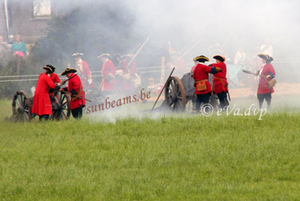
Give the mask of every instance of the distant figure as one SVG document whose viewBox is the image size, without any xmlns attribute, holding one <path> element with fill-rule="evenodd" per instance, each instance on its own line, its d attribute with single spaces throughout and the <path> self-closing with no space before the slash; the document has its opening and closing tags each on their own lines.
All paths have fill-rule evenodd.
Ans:
<svg viewBox="0 0 300 201">
<path fill-rule="evenodd" d="M 32 113 L 35 114 L 39 115 L 39 119 L 40 121 L 43 119 L 48 120 L 50 115 L 52 115 L 52 106 L 49 94 L 50 87 L 52 89 L 59 89 L 59 86 L 54 83 L 51 79 L 49 75 L 51 73 L 53 73 L 52 68 L 48 66 L 46 66 L 42 68 L 46 69 L 45 70 L 45 72 L 41 74 L 40 75 L 37 85 L 34 97 L 34 100 L 32 108 Z"/>
<path fill-rule="evenodd" d="M 8 44 L 7 46 L 7 42 L 5 42 L 3 36 L 0 36 L 0 58 L 1 58 L 3 54 L 7 52 L 9 49 Z"/>
<path fill-rule="evenodd" d="M 132 57 L 131 55 L 123 55 L 121 58 L 121 63 L 120 63 L 123 73 L 122 77 L 124 82 L 123 89 L 126 92 L 124 93 L 130 92 L 134 92 L 135 90 L 134 79 L 136 75 L 137 71 L 137 66 L 135 61 L 132 61 L 130 65 L 128 67 L 129 62 L 131 61 Z"/>
<path fill-rule="evenodd" d="M 101 59 L 103 63 L 102 68 L 102 72 L 103 80 L 101 86 L 103 91 L 114 91 L 116 86 L 115 87 L 116 83 L 115 77 L 116 71 L 115 67 L 113 63 L 109 58 L 110 58 L 110 54 L 106 53 L 104 53 L 97 57 L 97 58 Z"/>
<path fill-rule="evenodd" d="M 259 101 L 259 107 L 261 110 L 263 102 L 265 99 L 267 103 L 267 107 L 268 109 L 271 105 L 271 99 L 272 99 L 271 95 L 274 91 L 273 86 L 270 86 L 270 85 L 269 81 L 273 79 L 275 76 L 275 71 L 271 63 L 272 60 L 273 62 L 273 58 L 270 56 L 266 54 L 258 54 L 258 56 L 262 59 L 263 65 L 260 70 L 257 70 L 254 72 L 256 76 L 260 75 L 258 88 L 257 91 L 257 97 Z M 274 81 L 273 84 L 275 85 Z"/>
<path fill-rule="evenodd" d="M 82 83 L 84 89 L 91 88 L 95 87 L 94 86 L 92 78 L 92 76 L 88 63 L 86 61 L 82 60 L 81 56 L 83 56 L 83 53 L 74 53 L 72 56 L 74 57 L 76 64 L 76 69 L 81 79 Z"/>
<path fill-rule="evenodd" d="M 242 65 L 242 67 L 245 63 L 246 57 L 246 53 L 244 52 L 244 48 L 242 48 L 236 52 L 233 63 L 235 65 Z"/>
<path fill-rule="evenodd" d="M 117 70 L 121 69 L 120 68 L 121 56 L 123 56 L 119 53 L 117 53 L 113 55 L 112 58 L 112 62 L 113 62 L 116 69 Z"/>
<path fill-rule="evenodd" d="M 19 34 L 17 34 L 15 40 L 16 40 L 12 45 L 12 50 L 13 54 L 21 57 L 24 59 L 27 54 L 27 49 L 25 44 L 21 39 L 21 35 Z"/>
<path fill-rule="evenodd" d="M 173 75 L 178 76 L 180 79 L 186 72 L 186 67 L 184 59 L 182 58 L 180 53 L 178 52 L 174 52 L 174 53 L 170 55 L 171 59 L 167 64 L 167 65 L 171 70 L 174 66 L 175 68 Z"/>
</svg>

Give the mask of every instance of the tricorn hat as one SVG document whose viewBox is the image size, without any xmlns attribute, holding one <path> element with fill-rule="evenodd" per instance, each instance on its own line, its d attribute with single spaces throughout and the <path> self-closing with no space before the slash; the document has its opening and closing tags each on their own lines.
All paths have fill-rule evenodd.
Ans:
<svg viewBox="0 0 300 201">
<path fill-rule="evenodd" d="M 43 67 L 43 69 L 48 70 L 52 73 L 55 71 L 55 67 L 51 65 L 47 64 L 47 65 Z"/>
<path fill-rule="evenodd" d="M 77 70 L 73 68 L 66 68 L 64 72 L 61 73 L 61 75 L 66 75 L 68 73 L 73 73 L 77 72 Z"/>
<path fill-rule="evenodd" d="M 273 61 L 273 58 L 270 56 L 266 54 L 261 54 L 263 53 L 257 55 L 259 56 L 259 57 L 269 62 Z"/>
<path fill-rule="evenodd" d="M 209 58 L 203 55 L 201 55 L 196 57 L 192 60 L 195 61 L 203 62 L 204 64 L 205 61 L 209 61 Z"/>
<path fill-rule="evenodd" d="M 123 55 L 119 58 L 122 60 L 123 59 L 131 59 L 131 56 L 129 55 Z"/>
<path fill-rule="evenodd" d="M 100 58 L 104 57 L 109 58 L 110 56 L 110 54 L 106 53 L 104 53 L 102 54 L 96 58 Z"/>
<path fill-rule="evenodd" d="M 220 55 L 216 55 L 214 56 L 213 57 L 213 58 L 222 62 L 226 61 L 225 60 L 225 57 L 224 57 Z"/>
<path fill-rule="evenodd" d="M 83 56 L 83 53 L 74 53 L 73 52 L 72 57 L 79 57 Z"/>
</svg>

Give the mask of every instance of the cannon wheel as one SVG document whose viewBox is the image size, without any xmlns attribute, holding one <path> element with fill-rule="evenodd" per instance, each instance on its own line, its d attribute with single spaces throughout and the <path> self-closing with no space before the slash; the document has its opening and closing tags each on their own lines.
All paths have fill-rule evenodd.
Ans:
<svg viewBox="0 0 300 201">
<path fill-rule="evenodd" d="M 71 99 L 70 95 L 64 92 L 57 92 L 53 95 L 52 100 L 53 115 L 51 116 L 52 120 L 67 120 L 70 116 L 70 103 Z"/>
<path fill-rule="evenodd" d="M 185 92 L 184 87 L 180 79 L 176 76 L 171 76 L 168 80 L 166 84 L 165 93 L 165 100 L 168 107 L 173 111 L 177 112 L 181 112 L 185 111 L 186 100 L 186 96 Z"/>
<path fill-rule="evenodd" d="M 19 122 L 27 122 L 31 120 L 32 116 L 31 111 L 32 107 L 31 102 L 26 92 L 22 91 L 17 91 L 14 96 L 12 102 L 12 109 L 13 113 L 14 121 Z"/>
</svg>

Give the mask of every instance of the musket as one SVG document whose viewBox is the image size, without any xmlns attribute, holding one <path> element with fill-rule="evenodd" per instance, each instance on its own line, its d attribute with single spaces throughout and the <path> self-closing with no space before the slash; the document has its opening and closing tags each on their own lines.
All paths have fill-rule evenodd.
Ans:
<svg viewBox="0 0 300 201">
<path fill-rule="evenodd" d="M 261 50 L 259 51 L 262 52 L 263 52 L 267 49 L 274 43 L 282 37 L 280 36 L 276 37 L 275 37 L 271 39 L 268 43 L 269 44 L 265 44 L 267 45 Z"/>
<path fill-rule="evenodd" d="M 178 52 L 181 52 L 186 51 L 186 50 L 189 46 L 193 44 L 194 40 L 193 41 L 189 43 L 183 48 Z"/>
<path fill-rule="evenodd" d="M 174 66 L 169 76 L 168 77 L 168 78 L 163 87 L 161 91 L 160 92 L 160 93 L 155 102 L 151 110 L 151 112 L 154 108 L 156 104 L 162 93 L 166 86 L 168 81 L 172 74 L 175 69 L 175 68 Z"/>
<path fill-rule="evenodd" d="M 264 78 L 268 85 L 268 88 L 272 88 L 274 85 L 275 87 L 276 81 L 275 79 L 268 80 L 268 78 L 264 75 L 258 75 L 259 76 Z M 244 70 L 242 70 L 244 73 L 256 75 L 257 77 L 257 74 L 254 73 L 250 71 Z"/>
<path fill-rule="evenodd" d="M 92 101 L 86 98 L 81 97 L 77 95 L 73 96 L 75 95 L 71 95 L 71 99 L 72 98 L 82 99 L 85 100 L 89 102 L 93 102 Z"/>
<path fill-rule="evenodd" d="M 136 53 L 128 64 L 129 67 L 133 61 L 141 50 L 149 39 L 149 37 L 147 37 L 147 38 L 144 42 Z"/>
<path fill-rule="evenodd" d="M 225 46 L 234 33 L 235 32 L 231 32 L 231 33 L 227 38 L 226 40 L 221 47 L 222 52 L 223 51 Z"/>
<path fill-rule="evenodd" d="M 129 54 L 130 54 L 136 50 L 141 44 L 140 42 L 135 48 L 128 53 Z"/>
<path fill-rule="evenodd" d="M 178 58 L 178 60 L 182 58 L 190 51 L 204 39 L 202 38 L 198 41 L 190 48 Z"/>
<path fill-rule="evenodd" d="M 65 83 L 77 75 L 76 73 L 75 75 L 74 75 L 71 77 L 61 82 L 60 86 L 64 85 Z"/>
</svg>

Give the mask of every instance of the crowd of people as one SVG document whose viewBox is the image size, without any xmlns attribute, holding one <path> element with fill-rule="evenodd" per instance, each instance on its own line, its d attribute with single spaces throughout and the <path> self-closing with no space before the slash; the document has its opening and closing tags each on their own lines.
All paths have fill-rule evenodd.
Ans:
<svg viewBox="0 0 300 201">
<path fill-rule="evenodd" d="M 71 95 L 70 109 L 73 117 L 79 120 L 82 116 L 82 111 L 86 104 L 85 94 L 85 90 L 95 88 L 95 84 L 94 84 L 91 71 L 87 62 L 82 59 L 83 53 L 75 53 L 71 56 L 74 56 L 76 68 L 72 68 L 70 64 L 61 74 L 66 76 L 68 79 L 68 86 L 63 88 L 60 87 L 65 83 L 60 80 L 59 76 L 55 72 L 55 67 L 52 65 L 47 65 L 42 68 L 46 71 L 40 75 L 38 80 L 33 102 L 32 113 L 38 115 L 40 120 L 48 120 L 50 115 L 53 115 L 51 100 L 51 96 L 49 96 L 49 90 L 54 89 L 66 92 Z M 119 55 L 118 59 L 116 54 L 114 62 L 111 60 L 111 56 L 107 53 L 104 53 L 97 57 L 102 61 L 102 81 L 100 87 L 101 90 L 113 93 L 129 94 L 134 93 L 141 83 L 140 79 L 137 73 L 137 68 L 136 63 L 134 60 L 134 55 Z"/>
<path fill-rule="evenodd" d="M 91 72 L 87 63 L 81 59 L 82 53 L 73 53 L 76 63 L 76 68 L 67 67 L 60 75 L 65 75 L 68 79 L 68 87 L 60 88 L 64 84 L 55 72 L 55 67 L 51 65 L 44 66 L 45 72 L 40 75 L 37 85 L 32 109 L 32 113 L 38 115 L 40 120 L 45 119 L 47 120 L 52 113 L 52 107 L 49 92 L 50 89 L 54 89 L 67 92 L 71 95 L 71 108 L 72 116 L 77 119 L 81 119 L 83 110 L 86 104 L 85 99 L 85 93 L 84 89 L 90 87 L 94 87 Z M 208 112 L 203 110 L 202 106 L 209 103 L 211 95 L 215 94 L 219 100 L 219 108 L 225 110 L 229 105 L 228 99 L 230 99 L 228 87 L 227 74 L 226 58 L 220 55 L 213 56 L 215 62 L 206 66 L 204 63 L 210 61 L 208 57 L 201 55 L 193 59 L 195 64 L 191 70 L 192 76 L 195 82 L 195 101 L 195 113 Z M 118 91 L 129 92 L 136 87 L 133 80 L 137 74 L 136 64 L 132 62 L 132 56 L 128 55 L 119 55 L 117 69 L 114 62 L 110 60 L 110 56 L 107 52 L 97 57 L 102 60 L 102 78 L 101 89 L 104 91 Z M 261 110 L 264 100 L 266 100 L 268 109 L 271 105 L 272 94 L 274 91 L 275 71 L 271 63 L 274 59 L 267 54 L 257 54 L 261 59 L 263 64 L 261 68 L 253 72 L 254 75 L 259 76 L 259 83 L 257 91 L 257 96 L 259 103 L 259 107 Z M 210 73 L 212 76 L 212 84 L 210 81 Z"/>
</svg>

